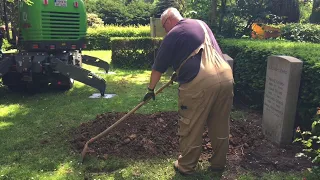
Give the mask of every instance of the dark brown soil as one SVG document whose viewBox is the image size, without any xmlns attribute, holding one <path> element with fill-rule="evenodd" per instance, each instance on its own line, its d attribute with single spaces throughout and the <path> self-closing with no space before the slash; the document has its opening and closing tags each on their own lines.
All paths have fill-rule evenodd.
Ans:
<svg viewBox="0 0 320 180">
<path fill-rule="evenodd" d="M 113 129 L 109 134 L 89 145 L 91 152 L 86 154 L 97 156 L 100 158 L 106 158 L 111 155 L 112 156 L 136 159 L 142 159 L 158 157 L 177 157 L 179 153 L 178 149 L 177 122 L 178 116 L 176 112 L 162 112 L 149 115 L 139 114 L 131 114 L 128 118 Z M 296 172 L 311 167 L 311 162 L 305 159 L 295 157 L 296 153 L 301 152 L 301 148 L 297 145 L 292 145 L 280 148 L 274 145 L 263 136 L 261 129 L 261 115 L 257 113 L 249 112 L 245 119 L 232 119 L 230 127 L 230 140 L 227 170 L 233 174 L 242 173 L 246 171 L 252 171 L 258 175 L 264 172 L 277 171 L 287 172 L 292 171 Z M 93 120 L 86 123 L 82 123 L 79 128 L 72 132 L 73 137 L 71 141 L 72 146 L 78 154 L 82 151 L 86 142 L 91 138 L 102 132 L 126 114 L 124 113 L 105 113 L 98 116 Z M 212 150 L 210 141 L 205 131 L 203 134 L 203 152 L 199 161 L 206 161 L 210 156 Z"/>
</svg>

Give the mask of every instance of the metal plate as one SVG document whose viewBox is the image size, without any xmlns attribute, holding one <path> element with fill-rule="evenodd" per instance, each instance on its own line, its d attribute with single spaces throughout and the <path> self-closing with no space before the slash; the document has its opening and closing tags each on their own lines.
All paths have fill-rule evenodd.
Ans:
<svg viewBox="0 0 320 180">
<path fill-rule="evenodd" d="M 114 97 L 117 95 L 115 94 L 105 94 L 104 97 L 101 97 L 101 94 L 99 93 L 95 93 L 93 94 L 88 98 L 104 98 L 109 99 Z"/>
<path fill-rule="evenodd" d="M 106 73 L 105 71 L 98 71 L 100 72 L 95 72 L 95 74 L 105 74 L 112 75 L 117 73 L 114 72 L 110 72 Z"/>
<path fill-rule="evenodd" d="M 67 7 L 67 0 L 55 0 L 54 3 L 55 1 L 55 6 L 63 7 Z"/>
</svg>

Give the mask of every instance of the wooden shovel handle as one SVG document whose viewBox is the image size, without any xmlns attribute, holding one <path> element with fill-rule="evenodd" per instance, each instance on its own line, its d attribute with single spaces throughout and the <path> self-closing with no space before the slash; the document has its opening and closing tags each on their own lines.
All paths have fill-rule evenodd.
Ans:
<svg viewBox="0 0 320 180">
<path fill-rule="evenodd" d="M 126 118 L 137 110 L 143 105 L 147 103 L 150 99 L 146 100 L 148 101 L 143 101 L 140 103 L 134 108 L 120 119 L 117 121 L 112 125 L 102 132 L 96 136 L 90 139 L 89 141 L 90 143 L 100 138 L 111 131 L 114 127 L 115 127 L 120 123 L 126 119 Z M 155 95 L 159 94 L 162 90 L 169 86 L 173 83 L 173 80 L 170 80 L 170 81 L 156 91 Z"/>
</svg>

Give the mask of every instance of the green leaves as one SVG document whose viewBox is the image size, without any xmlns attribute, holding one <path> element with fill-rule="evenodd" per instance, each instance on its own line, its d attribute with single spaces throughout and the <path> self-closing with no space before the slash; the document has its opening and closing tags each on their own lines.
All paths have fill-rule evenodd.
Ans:
<svg viewBox="0 0 320 180">
<path fill-rule="evenodd" d="M 100 17 L 104 22 L 106 24 L 129 25 L 139 25 L 137 24 L 144 25 L 149 24 L 151 14 L 155 6 L 151 3 L 144 2 L 143 0 L 126 2 L 117 1 L 109 0 L 89 0 L 89 2 L 87 2 L 87 11 L 90 13 L 94 13 L 99 15 L 99 19 Z"/>
<path fill-rule="evenodd" d="M 301 157 L 301 155 L 306 156 L 311 158 L 313 163 L 317 163 L 320 162 L 320 137 L 319 135 L 315 135 L 315 133 L 320 133 L 320 132 L 319 128 L 317 132 L 303 131 L 302 133 L 299 129 L 295 132 L 299 134 L 298 136 L 302 136 L 300 138 L 296 138 L 294 139 L 294 143 L 299 142 L 303 145 L 304 149 L 303 150 L 304 153 L 299 153 Z M 318 123 L 314 123 L 316 124 L 319 123 L 319 119 L 318 121 L 313 121 Z"/>
<path fill-rule="evenodd" d="M 320 25 L 310 24 L 303 24 L 295 23 L 291 23 L 289 24 L 281 25 L 277 26 L 280 27 L 281 31 L 281 38 L 292 41 L 303 42 L 307 42 L 320 43 Z"/>
<path fill-rule="evenodd" d="M 180 12 L 181 13 L 183 14 L 184 10 L 185 2 L 185 0 L 159 0 L 157 4 L 156 2 L 156 6 L 153 13 L 153 16 L 157 18 L 160 18 L 161 14 L 168 8 L 170 7 L 174 7 L 178 9 Z"/>
<path fill-rule="evenodd" d="M 128 69 L 145 69 L 150 70 L 153 63 L 156 51 L 156 50 L 160 45 L 162 38 L 140 37 L 134 37 L 132 38 L 126 37 L 122 38 L 114 38 L 111 40 L 112 44 L 112 60 L 111 65 L 117 68 Z"/>
<path fill-rule="evenodd" d="M 94 50 L 110 50 L 111 48 L 111 38 L 114 37 L 149 37 L 150 35 L 150 27 L 148 26 L 125 26 L 107 25 L 109 26 L 104 26 L 96 28 L 89 28 L 87 34 L 87 41 L 88 39 L 87 45 L 87 49 Z"/>
</svg>

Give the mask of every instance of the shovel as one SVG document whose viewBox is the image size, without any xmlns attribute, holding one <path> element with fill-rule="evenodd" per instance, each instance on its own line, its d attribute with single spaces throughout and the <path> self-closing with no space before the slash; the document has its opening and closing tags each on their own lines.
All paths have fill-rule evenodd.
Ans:
<svg viewBox="0 0 320 180">
<path fill-rule="evenodd" d="M 92 138 L 88 141 L 87 141 L 81 154 L 82 156 L 82 163 L 84 160 L 84 158 L 87 152 L 88 152 L 89 144 L 97 140 L 102 137 L 108 133 L 115 127 L 120 123 L 126 119 L 127 119 L 128 116 L 132 114 L 137 110 L 143 105 L 147 103 L 150 99 L 143 101 L 140 103 L 133 109 L 125 115 L 120 119 L 113 124 L 105 130 L 96 136 Z M 164 89 L 174 83 L 172 78 L 170 81 L 156 91 L 155 95 L 156 95 L 162 91 Z"/>
</svg>

